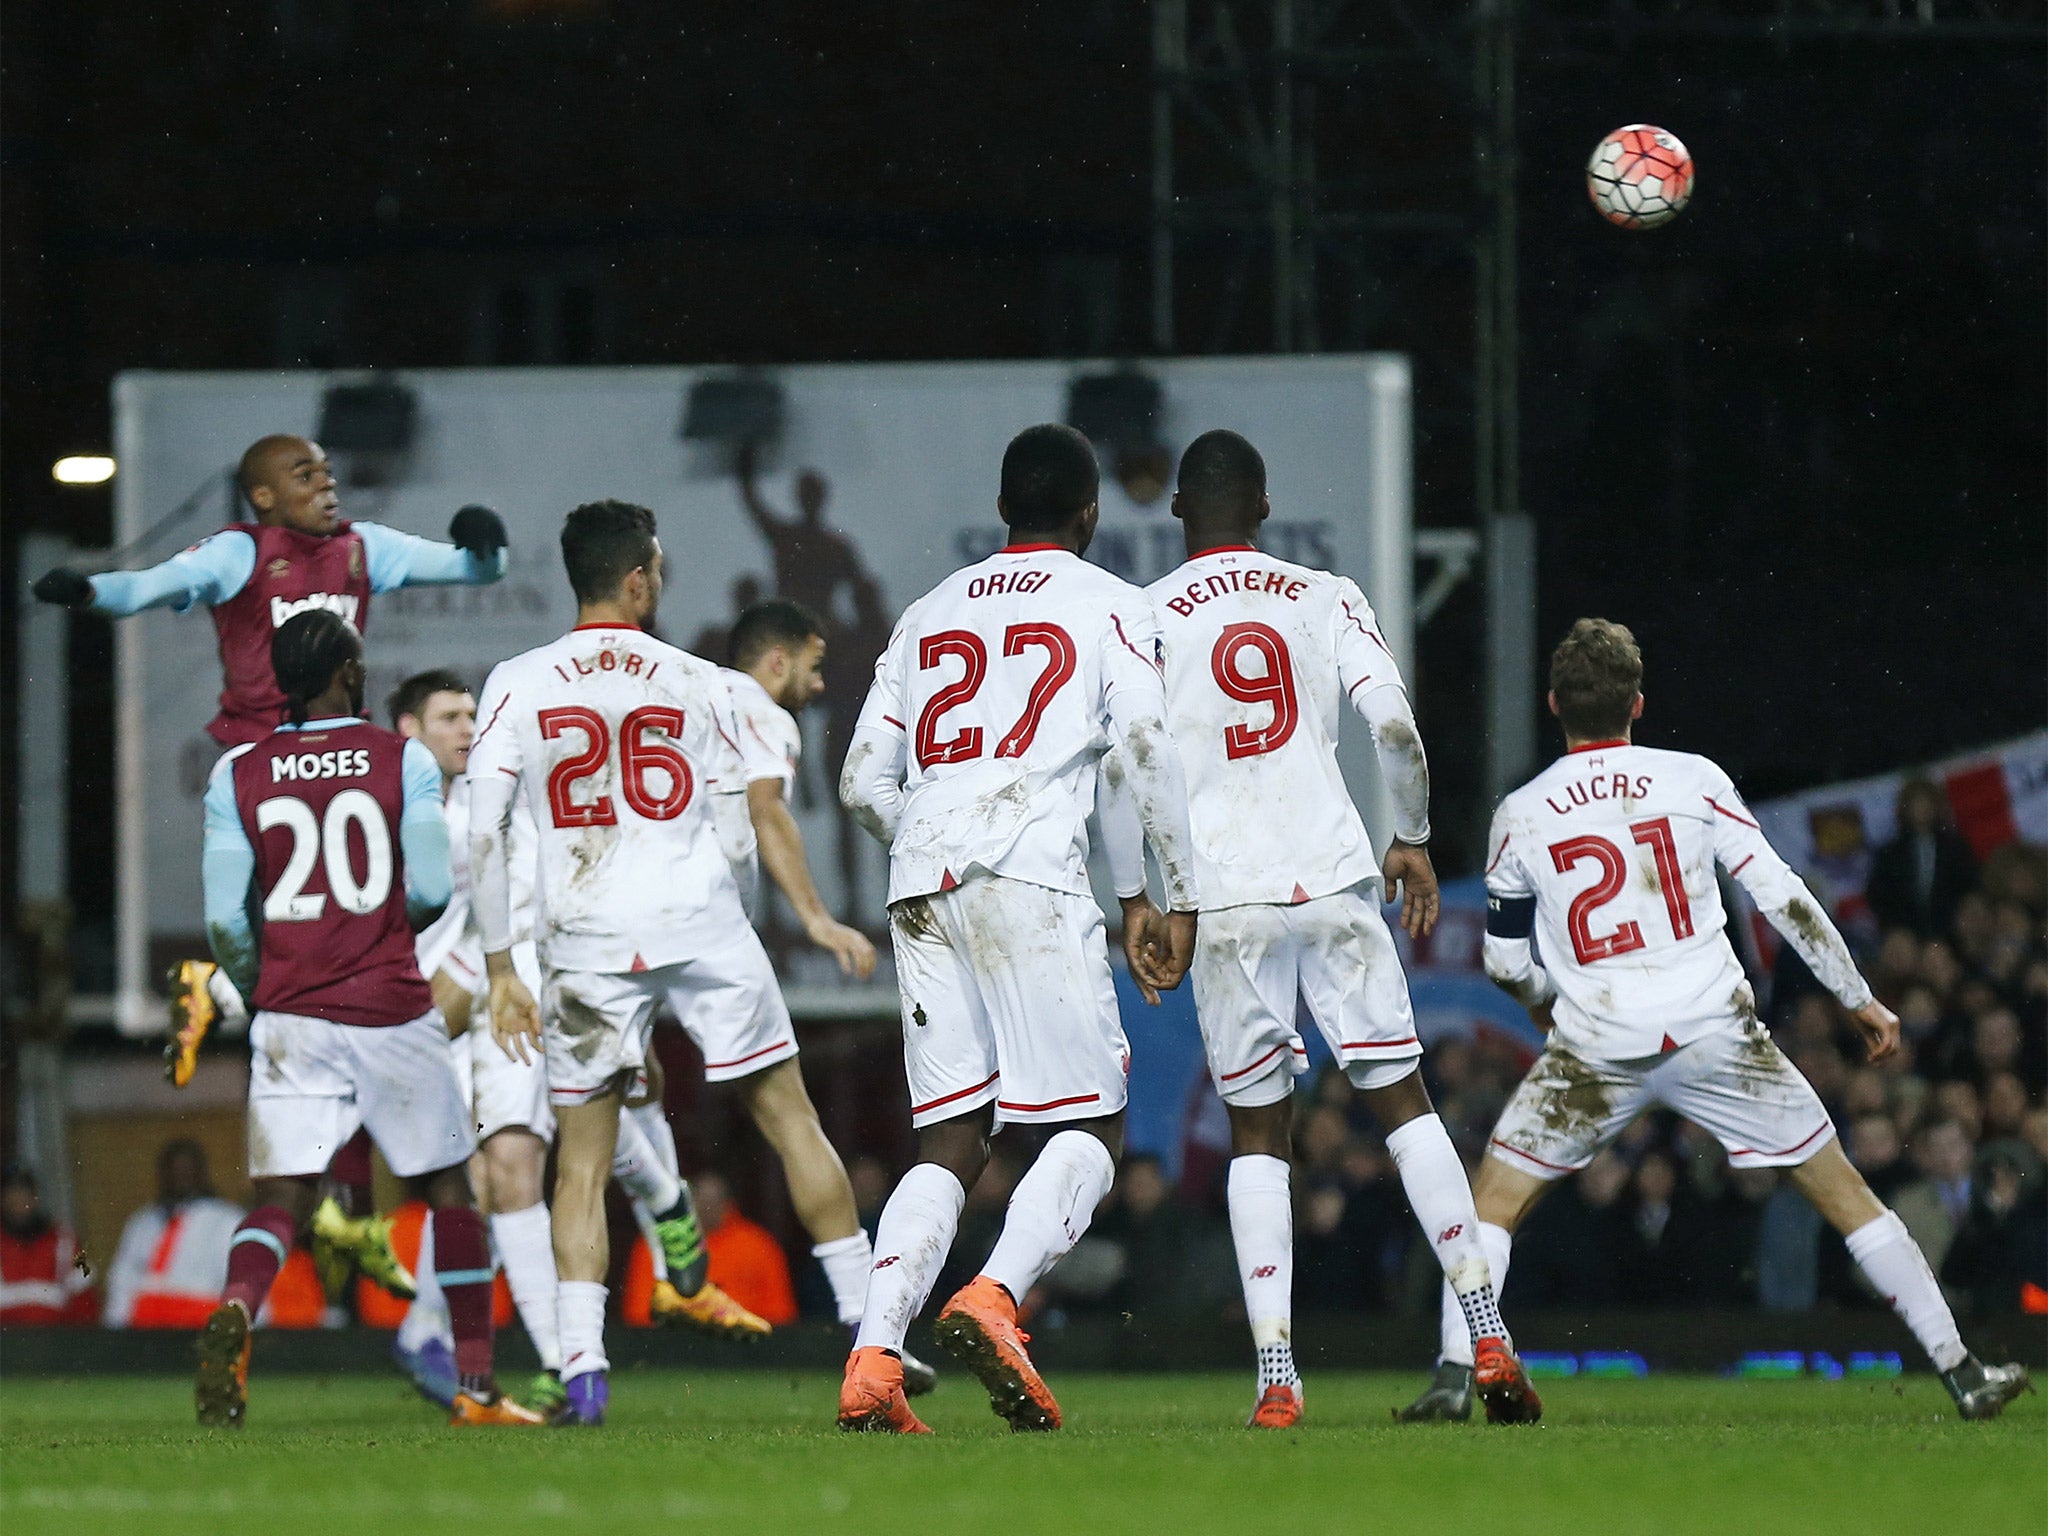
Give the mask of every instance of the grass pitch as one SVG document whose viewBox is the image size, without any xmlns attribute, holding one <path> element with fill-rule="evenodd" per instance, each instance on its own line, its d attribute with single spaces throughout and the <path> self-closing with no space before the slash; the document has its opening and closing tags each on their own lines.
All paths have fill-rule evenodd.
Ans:
<svg viewBox="0 0 2048 1536">
<path fill-rule="evenodd" d="M 10 1536 L 261 1531 L 266 1536 L 369 1532 L 700 1529 L 720 1532 L 841 1530 L 948 1533 L 1210 1532 L 1569 1533 L 1907 1533 L 2039 1531 L 2048 1496 L 2048 1398 L 2026 1397 L 1995 1424 L 1960 1424 L 1933 1377 L 1890 1382 L 1738 1382 L 1699 1377 L 1545 1382 L 1546 1420 L 1536 1429 L 1393 1425 L 1388 1415 L 1421 1377 L 1324 1373 L 1308 1378 L 1309 1421 L 1293 1432 L 1253 1433 L 1238 1427 L 1251 1404 L 1250 1375 L 1066 1376 L 1056 1380 L 1069 1427 L 1057 1436 L 1011 1436 L 957 1370 L 918 1408 L 939 1434 L 920 1440 L 838 1434 L 831 1425 L 837 1382 L 815 1374 L 627 1372 L 615 1379 L 612 1423 L 601 1432 L 453 1431 L 393 1379 L 256 1377 L 246 1430 L 201 1432 L 193 1424 L 189 1381 L 169 1378 L 9 1379 L 0 1387 L 0 1527 Z"/>
</svg>

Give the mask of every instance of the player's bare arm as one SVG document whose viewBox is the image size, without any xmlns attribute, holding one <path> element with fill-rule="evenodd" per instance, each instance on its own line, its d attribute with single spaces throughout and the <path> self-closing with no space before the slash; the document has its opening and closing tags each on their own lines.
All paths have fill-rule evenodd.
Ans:
<svg viewBox="0 0 2048 1536">
<path fill-rule="evenodd" d="M 1883 1002 L 1874 999 L 1852 1012 L 1851 1017 L 1866 1046 L 1867 1060 L 1873 1064 L 1887 1060 L 1898 1051 L 1900 1040 L 1900 1020 Z"/>
<path fill-rule="evenodd" d="M 875 948 L 863 933 L 834 919 L 818 893 L 808 863 L 801 832 L 787 806 L 780 779 L 762 779 L 748 784 L 746 799 L 762 863 L 790 905 L 811 941 L 834 956 L 844 973 L 865 981 L 873 974 L 876 962 Z"/>
<path fill-rule="evenodd" d="M 444 970 L 437 970 L 428 981 L 434 997 L 435 1005 L 442 1015 L 449 1037 L 453 1039 L 467 1033 L 472 1021 L 472 996 L 468 987 L 456 981 Z"/>
<path fill-rule="evenodd" d="M 513 967 L 509 949 L 486 954 L 486 967 L 489 984 L 490 1021 L 493 1038 L 507 1056 L 525 1065 L 539 1058 L 542 1021 L 537 1003 Z"/>
</svg>

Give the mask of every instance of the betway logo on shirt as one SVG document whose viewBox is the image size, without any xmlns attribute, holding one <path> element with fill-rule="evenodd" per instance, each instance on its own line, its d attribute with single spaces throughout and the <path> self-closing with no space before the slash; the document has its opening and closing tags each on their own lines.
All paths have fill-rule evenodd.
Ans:
<svg viewBox="0 0 2048 1536">
<path fill-rule="evenodd" d="M 270 598 L 270 610 L 274 628 L 278 628 L 296 614 L 314 609 L 324 609 L 334 612 L 352 627 L 356 627 L 359 603 L 355 596 L 347 594 L 318 593 L 296 600 L 289 600 L 279 597 Z"/>
</svg>

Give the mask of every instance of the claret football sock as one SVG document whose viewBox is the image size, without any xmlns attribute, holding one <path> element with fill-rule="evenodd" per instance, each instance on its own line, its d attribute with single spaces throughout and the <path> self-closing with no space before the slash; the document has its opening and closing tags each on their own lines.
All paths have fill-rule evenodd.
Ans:
<svg viewBox="0 0 2048 1536">
<path fill-rule="evenodd" d="M 1299 1380 L 1291 1350 L 1291 1289 L 1293 1246 L 1289 1164 L 1281 1158 L 1257 1154 L 1234 1157 L 1229 1164 L 1227 1186 L 1228 1213 L 1246 1309 L 1258 1357 L 1260 1387 L 1296 1384 Z"/>
<path fill-rule="evenodd" d="M 491 1377 L 493 1341 L 492 1295 L 494 1275 L 484 1220 L 479 1212 L 470 1207 L 443 1207 L 431 1213 L 435 1233 L 434 1270 L 445 1300 L 453 1336 L 457 1373 L 466 1381 Z"/>
<path fill-rule="evenodd" d="M 900 1353 L 910 1323 L 926 1300 L 955 1237 L 966 1194 L 956 1175 L 934 1163 L 917 1163 L 905 1174 L 886 1204 L 878 1224 L 864 1310 L 855 1341 L 856 1348 L 876 1347 Z"/>
<path fill-rule="evenodd" d="M 814 1246 L 812 1251 L 825 1273 L 834 1296 L 840 1323 L 851 1326 L 858 1324 L 863 1316 L 869 1275 L 874 1259 L 873 1248 L 865 1231 L 857 1229 L 852 1235 Z"/>
<path fill-rule="evenodd" d="M 1094 1211 L 1113 1183 L 1115 1164 L 1102 1140 L 1084 1131 L 1064 1130 L 1052 1137 L 1013 1191 L 1002 1232 L 981 1273 L 998 1282 L 1020 1303 L 1039 1278 L 1073 1247 L 1089 1227 Z"/>
<path fill-rule="evenodd" d="M 334 1153 L 325 1175 L 344 1214 L 351 1217 L 374 1215 L 373 1174 L 371 1157 L 372 1141 L 366 1129 L 359 1129 Z"/>
<path fill-rule="evenodd" d="M 1926 1258 L 1897 1214 L 1889 1210 L 1845 1237 L 1846 1246 L 1861 1270 L 1913 1333 L 1939 1372 L 1951 1371 L 1967 1357 L 1954 1318 Z"/>
<path fill-rule="evenodd" d="M 265 1205 L 250 1212 L 237 1227 L 229 1247 L 227 1276 L 222 1302 L 239 1301 L 251 1320 L 255 1318 L 290 1250 L 296 1228 L 292 1215 L 279 1205 Z"/>
<path fill-rule="evenodd" d="M 549 1212 L 542 1202 L 523 1210 L 493 1215 L 490 1220 L 491 1232 L 504 1268 L 515 1305 L 544 1370 L 559 1370 L 562 1363 L 557 1315 L 558 1276 L 553 1252 Z"/>
</svg>

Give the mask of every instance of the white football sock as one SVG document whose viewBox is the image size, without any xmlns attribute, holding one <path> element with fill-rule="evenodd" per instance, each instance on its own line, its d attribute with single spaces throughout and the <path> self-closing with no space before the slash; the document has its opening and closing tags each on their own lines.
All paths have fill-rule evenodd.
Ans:
<svg viewBox="0 0 2048 1536">
<path fill-rule="evenodd" d="M 397 1331 L 396 1341 L 401 1349 L 415 1351 L 431 1339 L 438 1338 L 452 1348 L 452 1325 L 434 1266 L 433 1220 L 430 1214 L 423 1220 L 417 1261 L 413 1267 L 416 1291 L 415 1299 L 410 1303 Z"/>
<path fill-rule="evenodd" d="M 1387 1149 L 1397 1165 L 1406 1195 L 1470 1327 L 1481 1336 L 1508 1338 L 1498 1312 L 1492 1275 L 1479 1234 L 1479 1224 L 1464 1167 L 1438 1115 L 1432 1113 L 1407 1121 L 1386 1138 Z"/>
<path fill-rule="evenodd" d="M 565 1381 L 589 1372 L 607 1370 L 609 1363 L 604 1353 L 603 1332 L 608 1290 L 603 1283 L 562 1281 L 558 1283 L 557 1302 L 563 1377 Z"/>
<path fill-rule="evenodd" d="M 1457 1294 L 1446 1279 L 1441 1290 L 1440 1360 L 1470 1367 L 1473 1363 L 1474 1345 L 1464 1309 Z M 1487 1259 L 1496 1298 L 1504 1285 L 1511 1255 L 1512 1234 L 1503 1228 L 1483 1221 L 1479 1225 L 1480 1242 Z"/>
<path fill-rule="evenodd" d="M 846 1325 L 858 1325 L 863 1315 L 869 1276 L 873 1263 L 873 1249 L 866 1232 L 858 1229 L 852 1235 L 815 1245 L 811 1251 L 824 1270 L 834 1296 L 840 1322 Z"/>
<path fill-rule="evenodd" d="M 1112 1185 L 1116 1167 L 1104 1142 L 1086 1131 L 1064 1130 L 1052 1137 L 1012 1192 L 1001 1234 L 980 1273 L 998 1282 L 1020 1303 L 1036 1281 L 1070 1250 L 1088 1228 L 1094 1211 Z"/>
<path fill-rule="evenodd" d="M 879 1220 L 874 1248 L 878 1256 L 870 1271 L 862 1319 L 855 1337 L 855 1348 L 879 1347 L 900 1353 L 909 1326 L 925 1302 L 952 1245 L 966 1194 L 955 1174 L 937 1164 L 919 1163 L 907 1172 L 890 1197 Z"/>
<path fill-rule="evenodd" d="M 653 1213 L 669 1211 L 681 1196 L 681 1183 L 638 1115 L 621 1114 L 611 1173 L 629 1195 L 645 1202 Z"/>
<path fill-rule="evenodd" d="M 653 1278 L 657 1283 L 668 1279 L 668 1268 L 663 1245 L 660 1239 L 654 1214 L 644 1199 L 636 1197 L 631 1200 L 631 1210 L 651 1258 Z"/>
<path fill-rule="evenodd" d="M 491 1232 L 519 1315 L 544 1369 L 559 1371 L 562 1361 L 557 1318 L 557 1291 L 559 1283 L 553 1251 L 549 1213 L 543 1202 L 526 1209 L 490 1217 Z"/>
<path fill-rule="evenodd" d="M 1939 1371 L 1950 1370 L 1967 1358 L 1954 1318 L 1925 1257 L 1896 1213 L 1889 1210 L 1845 1237 L 1847 1249 L 1865 1275 L 1911 1330 Z"/>
<path fill-rule="evenodd" d="M 1227 1200 L 1230 1226 L 1251 1329 L 1258 1357 L 1260 1388 L 1300 1383 L 1291 1349 L 1292 1220 L 1289 1163 L 1268 1155 L 1244 1155 L 1233 1158 L 1228 1167 Z"/>
</svg>

